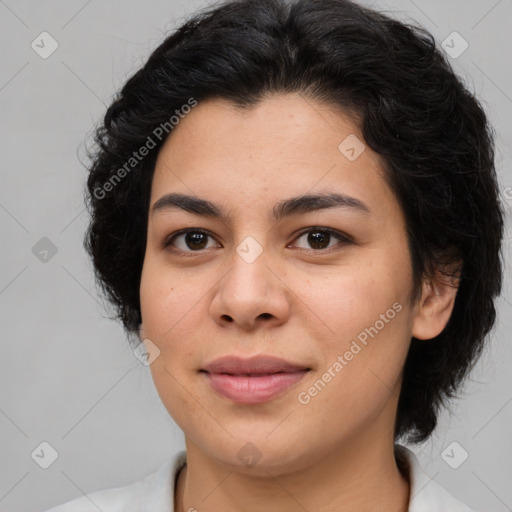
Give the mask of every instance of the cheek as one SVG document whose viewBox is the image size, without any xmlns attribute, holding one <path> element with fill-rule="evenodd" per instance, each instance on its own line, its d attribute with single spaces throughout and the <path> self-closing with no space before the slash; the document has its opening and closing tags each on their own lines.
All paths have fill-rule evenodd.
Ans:
<svg viewBox="0 0 512 512">
<path fill-rule="evenodd" d="M 303 285 L 300 292 L 305 302 L 329 329 L 323 329 L 324 335 L 320 337 L 310 330 L 311 339 L 317 344 L 316 349 L 321 361 L 318 373 L 321 380 L 317 387 L 322 390 L 325 382 L 330 391 L 318 393 L 318 404 L 323 403 L 326 407 L 329 400 L 338 400 L 341 396 L 346 405 L 357 409 L 361 404 L 384 403 L 392 389 L 397 385 L 410 341 L 410 316 L 407 302 L 411 276 L 407 269 L 408 259 L 382 252 L 374 254 L 372 259 L 362 258 L 357 265 L 348 265 L 335 272 L 330 271 L 328 276 L 310 278 L 307 286 Z"/>
<path fill-rule="evenodd" d="M 145 262 L 141 278 L 140 293 L 141 310 L 146 336 L 163 348 L 167 345 L 171 339 L 181 332 L 194 332 L 193 326 L 197 321 L 198 311 L 203 307 L 201 301 L 208 287 L 204 281 L 193 279 L 191 275 L 186 272 L 175 271 L 171 272 L 165 270 L 165 266 L 149 258 Z"/>
<path fill-rule="evenodd" d="M 314 374 L 297 392 L 296 400 L 304 415 L 304 423 L 318 424 L 318 417 L 328 418 L 327 422 L 321 424 L 314 435 L 317 440 L 331 437 L 333 428 L 339 430 L 338 436 L 348 435 L 356 429 L 369 428 L 376 423 L 384 410 L 391 411 L 388 406 L 398 398 L 402 371 L 410 341 L 409 333 L 408 310 L 403 303 L 383 293 L 372 293 L 372 287 L 368 287 L 369 296 L 360 288 L 354 288 L 354 292 L 373 299 L 368 301 L 355 299 L 324 310 L 326 321 L 336 326 L 335 334 L 314 341 L 321 363 Z M 328 303 L 328 297 L 324 297 L 326 308 Z"/>
<path fill-rule="evenodd" d="M 335 270 L 331 268 L 322 274 L 310 276 L 306 279 L 296 276 L 294 286 L 297 294 L 310 311 L 309 315 L 314 317 L 324 325 L 326 348 L 339 349 L 344 340 L 349 341 L 367 328 L 374 325 L 389 310 L 388 316 L 394 318 L 396 311 L 392 309 L 395 302 L 405 306 L 405 300 L 408 290 L 408 278 L 403 266 L 385 263 L 390 260 L 383 255 L 377 256 L 372 259 L 365 258 L 353 265 L 346 265 Z"/>
<path fill-rule="evenodd" d="M 189 437 L 194 438 L 193 432 L 196 430 L 200 431 L 211 427 L 208 421 L 205 421 L 205 410 L 201 405 L 200 400 L 195 396 L 194 389 L 179 370 L 181 368 L 180 364 L 172 361 L 181 360 L 181 356 L 178 352 L 169 357 L 163 355 L 155 360 L 150 366 L 151 373 L 155 388 L 159 396 L 162 403 L 175 422 Z"/>
<path fill-rule="evenodd" d="M 141 310 L 145 334 L 160 350 L 159 356 L 149 366 L 153 381 L 162 403 L 179 426 L 188 430 L 188 418 L 202 415 L 187 379 L 189 372 L 195 368 L 192 362 L 200 351 L 203 345 L 198 338 L 198 316 L 205 314 L 204 305 L 201 300 L 207 290 L 206 283 L 194 280 L 185 272 L 166 270 L 164 265 L 155 258 L 148 257 L 145 261 L 141 279 L 140 292 Z"/>
</svg>

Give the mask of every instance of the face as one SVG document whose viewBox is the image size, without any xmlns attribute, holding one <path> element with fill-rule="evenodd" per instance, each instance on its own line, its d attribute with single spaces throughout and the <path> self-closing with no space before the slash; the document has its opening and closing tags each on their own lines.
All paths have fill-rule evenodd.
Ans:
<svg viewBox="0 0 512 512">
<path fill-rule="evenodd" d="M 188 448 L 238 471 L 249 471 L 248 456 L 259 462 L 251 471 L 285 472 L 303 468 L 329 455 L 360 449 L 392 438 L 401 374 L 412 332 L 415 310 L 410 303 L 412 272 L 404 216 L 384 177 L 382 161 L 368 146 L 363 147 L 362 137 L 354 121 L 344 112 L 297 94 L 270 96 L 252 110 L 241 111 L 222 99 L 201 102 L 177 124 L 158 155 L 151 191 L 147 243 L 140 288 L 143 334 L 160 352 L 150 367 L 157 391 L 168 411 L 184 432 Z M 161 199 L 169 194 L 182 194 L 213 203 L 209 210 L 187 202 Z M 262 360 L 243 366 L 253 356 L 270 356 L 284 360 L 276 366 Z M 215 367 L 212 362 L 231 355 L 241 364 Z M 296 199 L 308 195 L 324 197 L 316 200 Z"/>
</svg>

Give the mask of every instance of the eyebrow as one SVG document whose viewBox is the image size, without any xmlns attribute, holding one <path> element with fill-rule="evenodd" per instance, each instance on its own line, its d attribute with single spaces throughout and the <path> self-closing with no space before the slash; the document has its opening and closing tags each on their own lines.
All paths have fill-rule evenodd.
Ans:
<svg viewBox="0 0 512 512">
<path fill-rule="evenodd" d="M 277 202 L 274 206 L 269 216 L 271 221 L 278 221 L 285 217 L 302 214 L 318 210 L 332 208 L 347 208 L 365 214 L 370 214 L 371 210 L 365 203 L 358 199 L 341 193 L 325 193 L 321 194 L 309 194 L 292 197 L 288 199 Z M 190 213 L 212 218 L 225 219 L 231 218 L 223 209 L 222 207 L 208 200 L 189 195 L 178 193 L 169 193 L 158 199 L 153 205 L 151 209 L 151 214 L 161 211 L 179 209 Z"/>
</svg>

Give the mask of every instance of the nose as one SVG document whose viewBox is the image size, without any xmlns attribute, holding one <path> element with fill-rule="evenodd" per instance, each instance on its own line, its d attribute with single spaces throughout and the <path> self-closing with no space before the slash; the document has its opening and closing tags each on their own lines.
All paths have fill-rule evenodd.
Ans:
<svg viewBox="0 0 512 512">
<path fill-rule="evenodd" d="M 264 251 L 252 261 L 234 251 L 230 262 L 230 268 L 221 280 L 211 303 L 210 312 L 215 322 L 224 327 L 230 324 L 246 331 L 251 331 L 264 327 L 275 327 L 286 322 L 290 313 L 290 301 L 292 297 L 290 290 L 283 279 L 284 275 L 276 262 L 272 262 Z"/>
</svg>

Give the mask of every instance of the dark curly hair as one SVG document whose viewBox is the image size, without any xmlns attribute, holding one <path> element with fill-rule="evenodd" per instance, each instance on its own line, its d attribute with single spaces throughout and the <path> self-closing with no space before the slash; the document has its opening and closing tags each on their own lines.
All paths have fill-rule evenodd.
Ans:
<svg viewBox="0 0 512 512">
<path fill-rule="evenodd" d="M 478 357 L 496 318 L 494 299 L 502 291 L 502 244 L 504 215 L 500 201 L 494 162 L 494 136 L 481 106 L 456 75 L 427 30 L 401 22 L 347 0 L 237 0 L 199 11 L 168 37 L 152 53 L 144 66 L 129 78 L 107 110 L 102 124 L 94 130 L 95 151 L 87 150 L 91 163 L 85 199 L 91 219 L 83 244 L 92 259 L 97 283 L 113 306 L 128 336 L 137 332 L 141 320 L 139 288 L 145 250 L 151 184 L 158 151 L 172 127 L 171 118 L 180 119 L 183 106 L 209 98 L 225 98 L 242 109 L 254 106 L 269 94 L 295 92 L 342 108 L 356 120 L 366 143 L 384 159 L 387 182 L 396 195 L 405 216 L 414 278 L 411 297 L 415 302 L 420 295 L 422 279 L 433 277 L 436 270 L 447 274 L 449 265 L 461 259 L 463 263 L 457 272 L 459 287 L 451 317 L 443 332 L 430 342 L 412 339 L 404 369 L 395 427 L 395 438 L 406 436 L 409 442 L 421 442 L 429 437 L 436 425 L 439 409 L 446 399 L 453 397 Z"/>
</svg>

